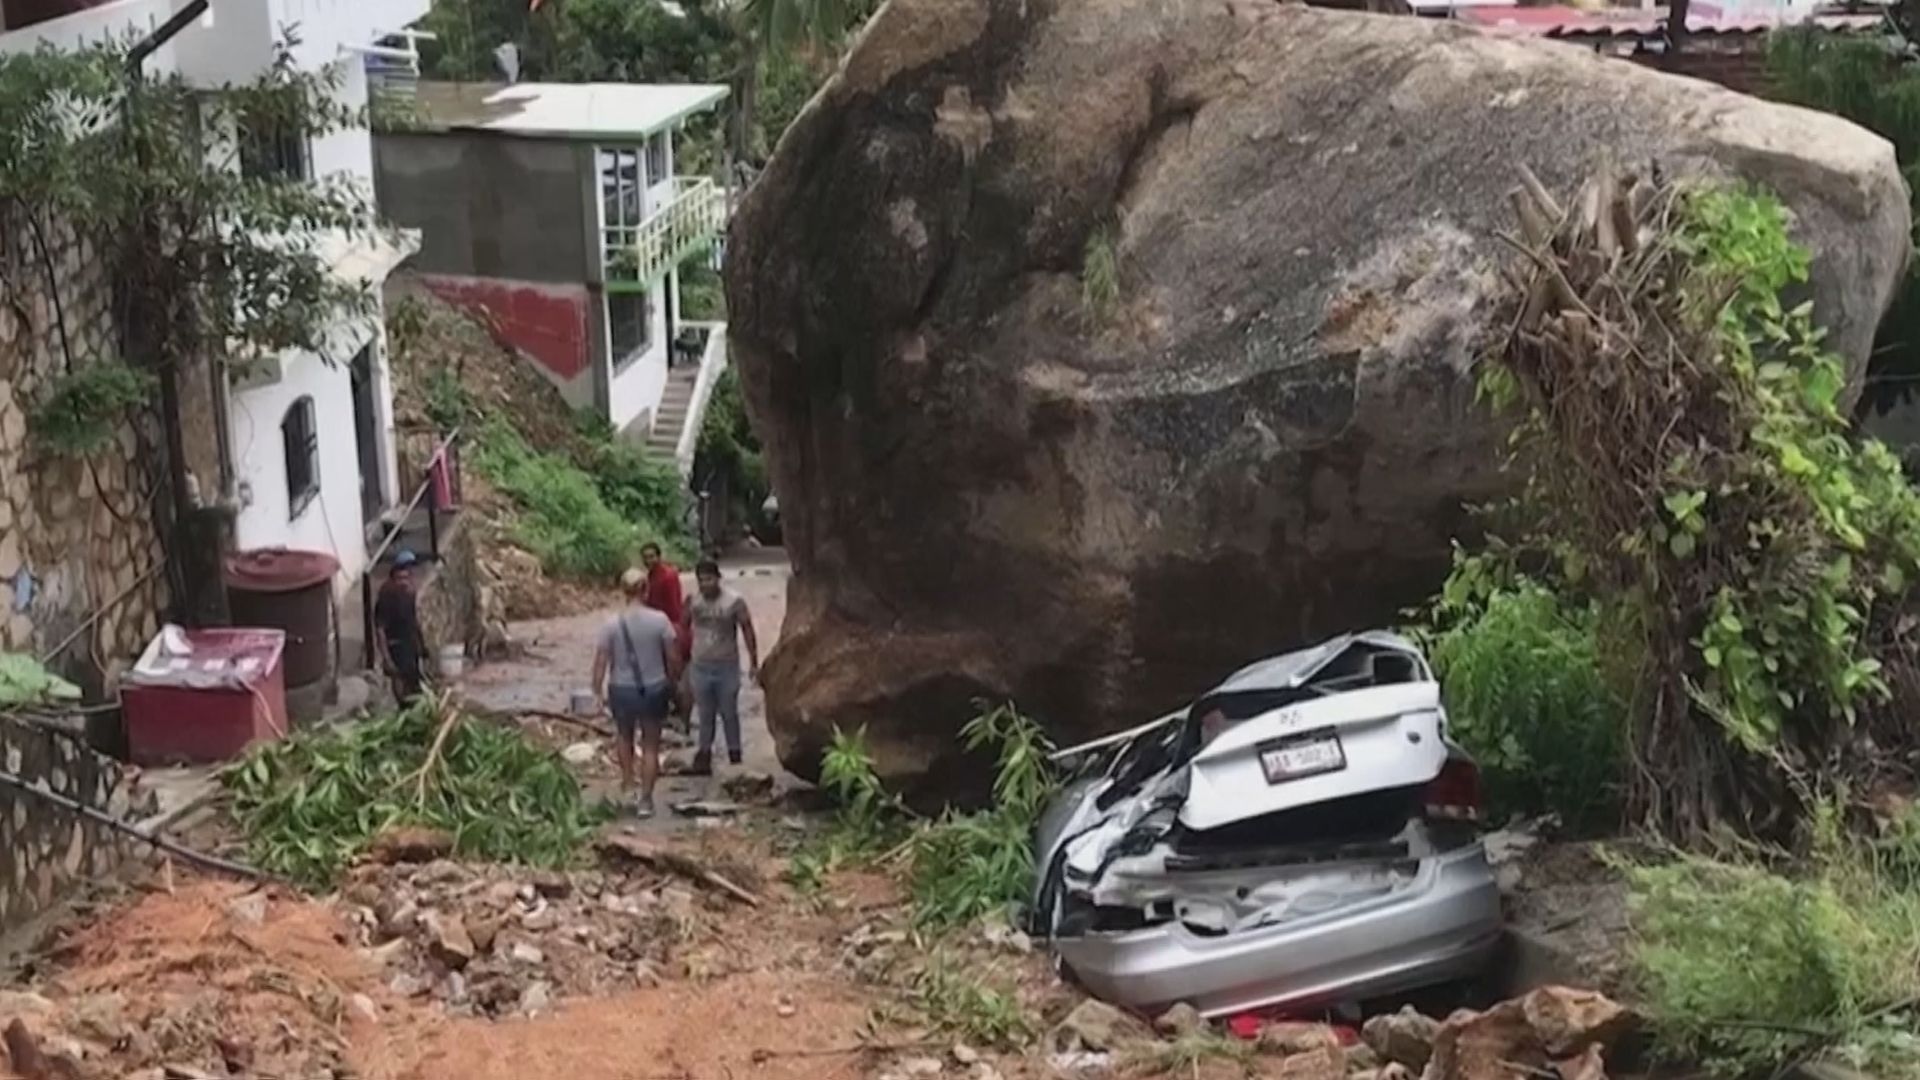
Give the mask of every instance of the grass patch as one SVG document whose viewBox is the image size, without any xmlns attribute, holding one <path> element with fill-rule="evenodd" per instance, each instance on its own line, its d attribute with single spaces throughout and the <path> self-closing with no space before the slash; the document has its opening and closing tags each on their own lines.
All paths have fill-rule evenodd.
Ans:
<svg viewBox="0 0 1920 1080">
<path fill-rule="evenodd" d="M 607 504 L 593 478 L 566 456 L 535 450 L 512 428 L 501 421 L 489 421 L 481 432 L 474 461 L 486 478 L 516 503 L 520 514 L 513 528 L 514 539 L 538 557 L 547 572 L 566 577 L 603 580 L 616 576 L 629 566 L 643 541 L 639 528 Z"/>
<path fill-rule="evenodd" d="M 1224 1063 L 1238 1065 L 1251 1071 L 1256 1059 L 1256 1044 L 1227 1036 L 1207 1027 L 1183 1032 L 1171 1039 L 1146 1044 L 1128 1055 L 1130 1068 L 1136 1072 L 1168 1077 L 1197 1076 L 1208 1063 Z"/>
<path fill-rule="evenodd" d="M 443 715 L 440 703 L 428 697 L 408 710 L 348 727 L 306 732 L 256 750 L 221 774 L 256 866 L 310 888 L 325 888 L 383 831 L 393 826 L 420 825 L 445 831 L 453 838 L 455 854 L 471 858 L 546 866 L 566 864 L 606 818 L 603 808 L 586 803 L 575 777 L 558 756 L 537 746 L 515 729 L 469 717 L 454 721 L 434 766 L 421 777 Z"/>
<path fill-rule="evenodd" d="M 1121 292 L 1119 259 L 1113 229 L 1103 225 L 1089 236 L 1083 253 L 1082 278 L 1083 302 L 1087 310 L 1097 318 L 1104 319 L 1111 315 L 1118 304 Z"/>
<path fill-rule="evenodd" d="M 967 971 L 945 953 L 936 951 L 915 979 L 913 987 L 914 1000 L 932 1027 L 977 1045 L 1016 1051 L 1031 1041 L 1038 1032 L 1029 1013 L 1014 993 L 993 986 Z"/>
<path fill-rule="evenodd" d="M 1683 857 L 1661 864 L 1628 867 L 1636 940 L 1633 955 L 1636 984 L 1663 1051 L 1676 1060 L 1699 1062 L 1732 1075 L 1768 1075 L 1797 1061 L 1830 1060 L 1887 1077 L 1920 1075 L 1920 896 L 1915 877 L 1918 832 L 1909 825 L 1875 841 L 1841 834 L 1836 815 L 1822 811 L 1815 855 L 1788 873 L 1755 856 Z"/>
</svg>

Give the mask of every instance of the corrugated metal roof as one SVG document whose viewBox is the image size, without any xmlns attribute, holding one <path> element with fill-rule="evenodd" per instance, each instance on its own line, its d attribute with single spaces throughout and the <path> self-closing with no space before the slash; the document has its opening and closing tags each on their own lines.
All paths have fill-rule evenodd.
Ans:
<svg viewBox="0 0 1920 1080">
<path fill-rule="evenodd" d="M 642 137 L 666 129 L 688 115 L 713 107 L 727 96 L 728 88 L 722 85 L 690 84 L 539 83 L 485 84 L 420 81 L 417 88 L 415 111 L 426 130 L 477 130 L 539 138 L 590 139 Z"/>
<path fill-rule="evenodd" d="M 1492 33 L 1511 36 L 1566 37 L 1658 37 L 1664 35 L 1667 8 L 1588 10 L 1565 5 L 1519 8 L 1462 8 L 1456 17 Z M 1749 14 L 1731 15 L 1714 6 L 1697 2 L 1689 8 L 1688 33 L 1697 35 L 1762 34 L 1794 23 L 1791 19 Z M 1883 25 L 1884 15 L 1874 14 L 1816 14 L 1804 21 L 1830 30 L 1867 31 Z"/>
</svg>

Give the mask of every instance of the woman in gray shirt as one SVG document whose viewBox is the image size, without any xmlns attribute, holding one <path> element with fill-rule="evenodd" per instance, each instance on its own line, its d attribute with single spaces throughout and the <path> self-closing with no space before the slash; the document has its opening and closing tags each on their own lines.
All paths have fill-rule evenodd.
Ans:
<svg viewBox="0 0 1920 1080">
<path fill-rule="evenodd" d="M 641 570 L 629 569 L 620 580 L 630 606 L 613 616 L 600 631 L 591 682 L 603 706 L 611 711 L 616 727 L 615 754 L 620 769 L 624 793 L 633 791 L 635 777 L 634 733 L 640 734 L 639 793 L 634 812 L 642 818 L 653 815 L 653 792 L 658 775 L 661 738 L 673 687 L 679 679 L 679 651 L 675 646 L 677 632 L 668 618 L 659 610 L 646 606 L 648 578 Z"/>
</svg>

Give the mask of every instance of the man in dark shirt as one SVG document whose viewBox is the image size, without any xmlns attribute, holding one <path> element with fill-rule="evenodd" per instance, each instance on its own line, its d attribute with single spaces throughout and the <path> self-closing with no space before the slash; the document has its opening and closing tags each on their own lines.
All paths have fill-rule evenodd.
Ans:
<svg viewBox="0 0 1920 1080">
<path fill-rule="evenodd" d="M 419 622 L 412 574 L 418 559 L 410 550 L 402 550 L 394 558 L 387 578 L 380 590 L 374 609 L 374 623 L 377 648 L 397 700 L 403 709 L 418 699 L 423 689 L 423 663 L 425 644 Z"/>
</svg>

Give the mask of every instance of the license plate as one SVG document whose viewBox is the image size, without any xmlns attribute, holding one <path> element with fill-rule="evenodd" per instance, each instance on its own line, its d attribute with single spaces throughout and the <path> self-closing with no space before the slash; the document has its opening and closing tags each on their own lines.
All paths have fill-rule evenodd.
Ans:
<svg viewBox="0 0 1920 1080">
<path fill-rule="evenodd" d="M 1266 778 L 1271 785 L 1340 770 L 1345 767 L 1344 752 L 1337 736 L 1324 734 L 1263 747 L 1259 753 Z"/>
</svg>

